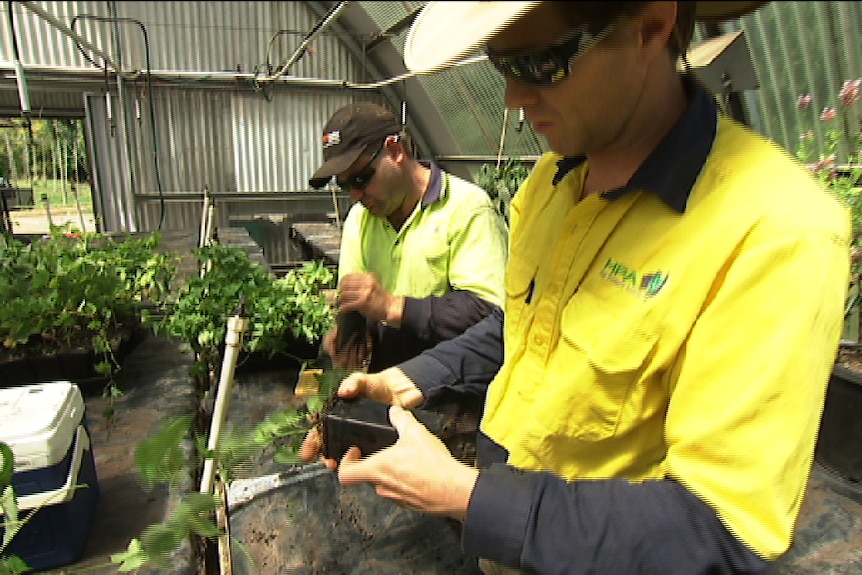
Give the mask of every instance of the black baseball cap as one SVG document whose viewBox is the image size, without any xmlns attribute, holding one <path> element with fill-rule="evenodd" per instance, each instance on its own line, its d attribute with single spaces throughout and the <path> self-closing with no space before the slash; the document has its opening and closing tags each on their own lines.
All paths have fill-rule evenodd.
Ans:
<svg viewBox="0 0 862 575">
<path fill-rule="evenodd" d="M 348 169 L 365 150 L 374 146 L 380 146 L 387 136 L 400 133 L 403 125 L 394 114 L 382 106 L 369 102 L 358 102 L 343 107 L 336 111 L 324 127 L 322 139 L 324 162 L 309 180 L 310 187 L 321 188 L 335 175 Z"/>
</svg>

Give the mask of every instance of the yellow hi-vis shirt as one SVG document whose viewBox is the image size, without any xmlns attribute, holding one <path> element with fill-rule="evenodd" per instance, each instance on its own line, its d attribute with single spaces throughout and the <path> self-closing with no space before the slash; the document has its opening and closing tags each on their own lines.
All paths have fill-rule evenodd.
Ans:
<svg viewBox="0 0 862 575">
<path fill-rule="evenodd" d="M 352 206 L 343 226 L 339 259 L 339 284 L 346 274 L 361 272 L 375 272 L 385 290 L 393 294 L 418 298 L 446 295 L 454 289 L 468 291 L 498 306 L 502 306 L 504 295 L 504 274 L 507 251 L 507 229 L 504 221 L 485 191 L 477 185 L 442 171 L 432 164 L 432 170 L 439 183 L 434 183 L 399 230 L 395 230 L 388 220 L 371 214 L 359 203 Z"/>
<path fill-rule="evenodd" d="M 684 214 L 674 210 L 651 192 L 637 189 L 611 201 L 597 194 L 578 202 L 588 165 L 582 163 L 554 187 L 551 183 L 560 156 L 548 153 L 539 161 L 511 206 L 510 258 L 507 266 L 503 366 L 489 388 L 482 431 L 509 451 L 509 464 L 522 469 L 550 471 L 570 480 L 587 478 L 676 479 L 713 508 L 730 531 L 764 558 L 773 559 L 788 548 L 808 480 L 826 385 L 841 334 L 849 265 L 849 218 L 845 208 L 784 152 L 723 117 L 712 150 L 690 194 Z"/>
</svg>

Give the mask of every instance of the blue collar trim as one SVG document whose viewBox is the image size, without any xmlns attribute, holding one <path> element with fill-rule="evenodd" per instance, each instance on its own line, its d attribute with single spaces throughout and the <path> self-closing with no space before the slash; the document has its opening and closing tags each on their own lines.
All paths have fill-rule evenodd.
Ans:
<svg viewBox="0 0 862 575">
<path fill-rule="evenodd" d="M 426 161 L 420 161 L 421 164 L 431 169 L 431 173 L 427 189 L 426 190 L 421 203 L 423 208 L 428 206 L 440 199 L 442 193 L 443 177 L 442 170 L 434 162 Z"/>
<path fill-rule="evenodd" d="M 612 200 L 619 198 L 630 192 L 641 189 L 653 193 L 669 206 L 680 213 L 684 213 L 692 189 L 705 163 L 713 144 L 717 132 L 718 106 L 712 95 L 692 75 L 685 75 L 683 79 L 686 91 L 690 95 L 689 104 L 681 117 L 636 171 L 626 186 L 601 193 L 602 197 Z M 563 158 L 557 162 L 558 170 L 552 181 L 556 186 L 568 172 L 578 167 L 587 159 L 583 156 Z"/>
</svg>

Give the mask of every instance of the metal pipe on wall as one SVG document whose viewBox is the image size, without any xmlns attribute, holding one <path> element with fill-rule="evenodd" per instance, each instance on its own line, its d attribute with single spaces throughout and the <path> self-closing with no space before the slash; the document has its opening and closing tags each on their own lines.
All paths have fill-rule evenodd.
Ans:
<svg viewBox="0 0 862 575">
<path fill-rule="evenodd" d="M 348 3 L 346 1 L 342 1 L 334 7 L 302 41 L 295 51 L 285 62 L 277 72 L 270 77 L 261 78 L 259 81 L 266 81 L 272 79 L 277 79 L 286 74 L 290 67 L 304 55 L 309 43 L 327 28 L 338 16 Z"/>
<path fill-rule="evenodd" d="M 193 82 L 197 84 L 213 84 L 234 85 L 239 80 L 255 81 L 256 77 L 251 73 L 215 71 L 152 70 L 151 75 L 153 79 L 169 82 Z M 66 80 L 72 82 L 76 81 L 104 83 L 104 73 L 87 68 L 69 68 L 50 66 L 26 65 L 23 70 L 34 80 L 53 82 Z M 335 80 L 293 76 L 280 78 L 274 82 L 285 86 L 320 89 L 369 89 L 375 86 L 360 84 L 353 85 L 344 80 Z M 125 79 L 133 81 L 141 77 L 142 73 L 136 70 L 122 74 Z M 15 71 L 14 67 L 0 64 L 0 75 Z"/>
<path fill-rule="evenodd" d="M 128 106 L 125 82 L 121 74 L 116 74 L 119 124 L 126 167 L 126 181 L 127 189 L 118 194 L 121 208 L 121 217 L 125 225 L 125 231 L 134 232 L 138 231 L 137 218 L 137 210 L 134 200 L 137 190 L 131 143 L 127 110 Z M 112 38 L 114 46 L 114 50 L 117 55 L 118 66 L 122 66 L 122 54 L 119 25 L 116 19 L 116 5 L 113 1 L 108 4 L 110 18 L 114 19 L 112 33 Z"/>
<path fill-rule="evenodd" d="M 288 87 L 348 90 L 376 90 L 419 75 L 414 71 L 375 82 L 360 83 L 343 80 L 292 76 L 264 79 L 252 73 L 245 73 L 222 71 L 162 70 L 153 70 L 150 74 L 153 79 L 167 81 L 189 81 L 198 84 L 212 83 L 235 84 L 236 80 L 276 82 Z M 29 65 L 23 68 L 30 76 L 41 75 L 46 82 L 63 79 L 88 81 L 104 83 L 104 75 L 87 68 L 68 68 L 47 66 Z M 461 66 L 485 60 L 488 56 L 480 55 L 452 64 L 451 66 Z M 142 74 L 138 69 L 133 71 L 117 73 L 127 80 L 135 80 L 140 78 Z M 0 64 L 0 75 L 6 70 L 14 70 Z M 428 74 L 434 71 L 421 73 Z"/>
<path fill-rule="evenodd" d="M 11 2 L 9 2 L 6 15 L 7 33 L 12 45 L 12 49 L 14 60 L 14 66 L 17 86 L 22 115 L 29 119 L 31 111 L 28 88 L 26 78 L 17 45 L 17 37 L 14 24 Z"/>
</svg>

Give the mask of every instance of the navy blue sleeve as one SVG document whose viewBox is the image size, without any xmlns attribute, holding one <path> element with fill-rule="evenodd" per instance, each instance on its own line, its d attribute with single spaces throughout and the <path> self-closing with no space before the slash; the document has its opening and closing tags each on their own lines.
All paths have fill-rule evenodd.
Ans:
<svg viewBox="0 0 862 575">
<path fill-rule="evenodd" d="M 399 364 L 399 368 L 419 387 L 426 399 L 423 407 L 433 408 L 436 403 L 449 401 L 452 392 L 484 397 L 488 385 L 496 374 L 503 362 L 503 311 L 495 305 L 490 314 L 457 337 L 440 343 L 416 357 Z"/>
<path fill-rule="evenodd" d="M 491 312 L 495 305 L 472 292 L 461 290 L 455 290 L 443 296 L 435 296 L 420 298 L 405 297 L 400 329 L 416 336 L 419 340 L 427 343 L 428 348 L 442 341 L 454 338 L 462 334 L 467 329 L 480 321 Z"/>
<path fill-rule="evenodd" d="M 434 296 L 421 299 L 406 297 L 401 326 L 397 328 L 378 323 L 374 325 L 374 351 L 369 368 L 371 372 L 380 371 L 414 357 L 441 342 L 457 337 L 489 315 L 497 306 L 468 291 L 456 290 L 444 296 Z"/>
<path fill-rule="evenodd" d="M 577 575 L 634 575 L 755 574 L 763 572 L 770 564 L 757 555 L 728 531 L 712 509 L 678 482 L 671 480 L 631 483 L 621 479 L 566 481 L 549 473 L 522 471 L 503 464 L 495 464 L 481 472 L 470 501 L 463 532 L 464 553 L 535 573 Z"/>
</svg>

